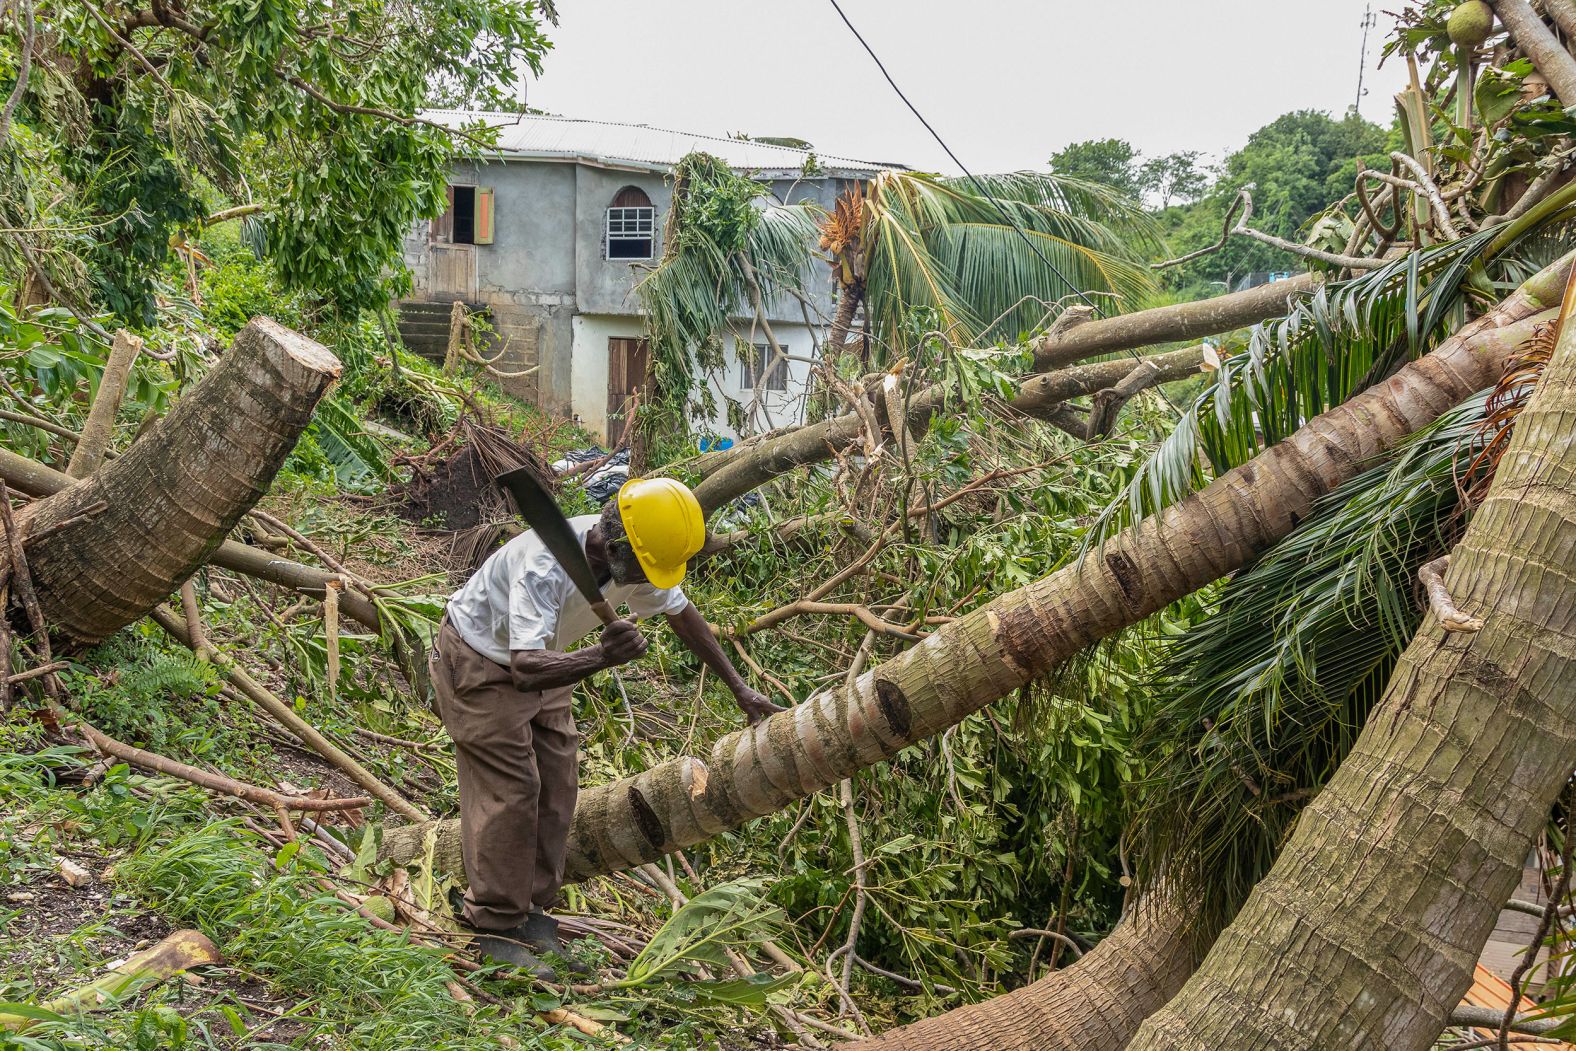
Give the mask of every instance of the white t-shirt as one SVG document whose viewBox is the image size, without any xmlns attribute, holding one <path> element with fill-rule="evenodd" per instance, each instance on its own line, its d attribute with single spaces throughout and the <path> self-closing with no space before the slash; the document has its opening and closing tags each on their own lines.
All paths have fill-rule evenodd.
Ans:
<svg viewBox="0 0 1576 1051">
<path fill-rule="evenodd" d="M 599 626 L 599 618 L 534 531 L 517 536 L 489 556 L 447 604 L 448 620 L 463 639 L 479 653 L 500 664 L 508 665 L 511 651 L 543 649 L 564 650 Z M 623 603 L 641 619 L 681 612 L 689 603 L 681 588 L 658 589 L 646 582 L 625 586 L 610 582 L 602 588 L 605 599 L 616 609 Z M 601 516 L 592 513 L 568 520 L 584 549 L 586 537 Z"/>
</svg>

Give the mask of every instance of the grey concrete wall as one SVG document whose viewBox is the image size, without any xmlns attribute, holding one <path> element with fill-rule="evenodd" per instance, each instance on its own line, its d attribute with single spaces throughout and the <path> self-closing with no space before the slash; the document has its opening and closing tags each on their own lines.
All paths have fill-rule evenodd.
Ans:
<svg viewBox="0 0 1576 1051">
<path fill-rule="evenodd" d="M 634 260 L 607 260 L 605 246 L 606 212 L 616 194 L 626 186 L 638 186 L 650 199 L 655 209 L 656 234 L 653 259 L 644 263 L 648 268 L 659 259 L 663 250 L 662 233 L 671 208 L 671 189 L 664 174 L 604 169 L 580 165 L 577 169 L 578 191 L 574 216 L 574 234 L 577 246 L 576 295 L 579 312 L 593 314 L 634 314 L 640 311 L 632 290 L 645 272 Z"/>
<path fill-rule="evenodd" d="M 573 319 L 577 314 L 634 315 L 640 310 L 632 290 L 646 271 L 632 262 L 605 258 L 605 212 L 620 189 L 632 185 L 644 190 L 656 209 L 655 258 L 661 258 L 663 229 L 671 206 L 671 191 L 665 173 L 617 170 L 569 162 L 495 161 L 458 165 L 452 182 L 493 188 L 495 215 L 494 244 L 475 246 L 475 294 L 462 296 L 491 308 L 497 339 L 493 347 L 506 349 L 498 367 L 508 372 L 538 366 L 532 376 L 499 382 L 514 394 L 535 400 L 546 411 L 566 417 L 573 412 Z M 413 300 L 451 300 L 456 293 L 433 288 L 436 273 L 428 243 L 428 223 L 422 220 L 405 240 L 405 259 L 413 274 Z M 820 180 L 776 180 L 769 185 L 775 198 L 790 203 L 812 200 L 829 209 L 845 182 Z M 809 275 L 812 324 L 821 324 L 832 314 L 830 271 L 826 266 L 813 266 Z M 773 321 L 803 323 L 806 314 L 796 298 L 786 297 L 767 305 Z"/>
</svg>

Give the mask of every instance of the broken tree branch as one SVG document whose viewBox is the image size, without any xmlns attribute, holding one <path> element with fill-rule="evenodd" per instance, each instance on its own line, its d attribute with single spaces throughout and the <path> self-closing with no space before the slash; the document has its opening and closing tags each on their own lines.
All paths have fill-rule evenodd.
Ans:
<svg viewBox="0 0 1576 1051">
<path fill-rule="evenodd" d="M 75 715 L 59 710 L 56 715 L 63 723 L 71 725 L 81 732 L 98 751 L 131 764 L 186 781 L 208 790 L 243 799 L 268 808 L 315 812 L 357 809 L 371 805 L 372 797 L 319 798 L 286 794 L 272 789 L 239 781 L 224 775 L 204 770 L 124 743 L 110 737 Z"/>
<path fill-rule="evenodd" d="M 1152 269 L 1163 269 L 1176 266 L 1223 249 L 1232 236 L 1242 236 L 1302 257 L 1353 270 L 1377 269 L 1388 264 L 1386 260 L 1332 253 L 1284 239 L 1253 228 L 1248 225 L 1253 213 L 1253 200 L 1250 192 L 1243 187 L 1227 213 L 1221 238 L 1214 244 L 1179 257 L 1150 265 Z"/>
<path fill-rule="evenodd" d="M 238 690 L 367 791 L 395 812 L 412 821 L 424 821 L 430 816 L 380 780 L 360 763 L 329 740 L 297 714 L 293 708 L 254 679 L 223 652 L 210 646 L 201 652 Z M 194 640 L 189 636 L 184 620 L 160 605 L 149 614 L 164 630 L 179 642 L 195 650 Z"/>
</svg>

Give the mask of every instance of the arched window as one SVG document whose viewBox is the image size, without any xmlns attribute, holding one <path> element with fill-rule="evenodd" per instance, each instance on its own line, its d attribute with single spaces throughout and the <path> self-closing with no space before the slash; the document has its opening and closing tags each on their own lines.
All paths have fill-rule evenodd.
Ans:
<svg viewBox="0 0 1576 1051">
<path fill-rule="evenodd" d="M 654 251 L 654 223 L 655 211 L 647 194 L 636 186 L 626 186 L 617 193 L 607 211 L 606 226 L 606 258 L 612 260 L 640 260 L 652 258 Z"/>
</svg>

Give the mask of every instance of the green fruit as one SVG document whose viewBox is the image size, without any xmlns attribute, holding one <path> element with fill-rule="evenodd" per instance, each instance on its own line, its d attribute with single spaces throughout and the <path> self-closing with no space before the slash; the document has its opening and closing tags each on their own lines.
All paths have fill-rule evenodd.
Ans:
<svg viewBox="0 0 1576 1051">
<path fill-rule="evenodd" d="M 1493 34 L 1494 12 L 1486 0 L 1466 0 L 1453 10 L 1447 22 L 1447 30 L 1450 40 L 1458 46 L 1476 47 L 1482 44 Z"/>
<path fill-rule="evenodd" d="M 395 918 L 395 909 L 393 901 L 388 897 L 380 895 L 373 895 L 367 897 L 362 903 L 362 908 L 366 913 L 386 922 L 393 922 Z"/>
</svg>

